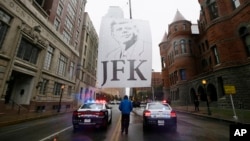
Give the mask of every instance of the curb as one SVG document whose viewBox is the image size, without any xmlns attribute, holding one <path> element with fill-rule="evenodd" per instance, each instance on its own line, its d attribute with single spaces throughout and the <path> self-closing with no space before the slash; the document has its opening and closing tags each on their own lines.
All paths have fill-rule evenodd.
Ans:
<svg viewBox="0 0 250 141">
<path fill-rule="evenodd" d="M 188 112 L 180 110 L 174 110 L 180 113 L 188 114 L 191 115 L 199 117 L 207 118 L 210 119 L 215 120 L 219 121 L 217 120 L 230 123 L 241 123 L 237 121 L 232 120 L 234 119 L 231 120 L 220 118 L 207 115 L 195 113 Z"/>
<path fill-rule="evenodd" d="M 216 120 L 219 121 L 217 120 L 230 123 L 244 124 L 246 123 L 242 123 L 238 121 L 234 121 L 233 119 L 231 120 L 221 118 L 215 117 L 210 116 L 202 114 L 193 113 L 180 110 L 174 110 L 177 112 L 191 115 L 199 117 L 207 118 L 208 119 Z M 137 115 L 141 116 L 143 115 L 137 114 L 140 113 L 135 110 L 131 111 Z"/>
</svg>

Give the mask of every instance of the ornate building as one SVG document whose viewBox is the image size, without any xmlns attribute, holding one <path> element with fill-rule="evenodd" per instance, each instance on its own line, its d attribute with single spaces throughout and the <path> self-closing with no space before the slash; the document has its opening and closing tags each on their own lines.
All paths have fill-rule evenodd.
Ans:
<svg viewBox="0 0 250 141">
<path fill-rule="evenodd" d="M 87 12 L 86 13 L 85 11 L 84 16 L 81 39 L 80 42 L 80 55 L 79 60 L 77 66 L 76 76 L 77 82 L 76 88 L 79 93 L 80 91 L 79 96 L 77 92 L 76 99 L 78 104 L 80 104 L 85 101 L 89 99 L 95 99 L 96 94 L 98 90 L 98 89 L 95 88 L 96 84 L 97 61 L 98 51 L 98 36 L 95 29 L 93 24 Z"/>
<path fill-rule="evenodd" d="M 84 57 L 81 53 L 85 51 L 85 43 L 81 43 L 82 38 L 81 35 L 86 33 L 83 28 L 84 14 L 86 0 L 36 0 L 1 0 L 0 3 L 0 99 L 0 104 L 1 110 L 11 102 L 16 107 L 26 112 L 41 111 L 53 112 L 54 111 L 66 111 L 73 108 L 74 102 L 75 94 L 79 92 L 80 85 L 77 77 L 82 75 L 76 75 L 79 63 L 81 71 L 83 63 L 81 62 Z M 90 86 L 95 85 L 95 64 L 96 46 L 97 38 L 94 33 L 94 40 L 87 42 L 93 45 L 94 50 L 89 58 L 85 62 L 85 67 L 90 65 L 86 62 L 92 59 L 89 72 L 93 72 L 90 76 L 85 79 Z M 88 33 L 92 32 L 95 33 L 95 31 L 88 31 Z M 92 27 L 88 30 L 94 30 Z M 84 25 L 84 28 L 89 26 Z M 87 40 L 84 35 L 84 39 Z M 88 53 L 92 51 L 88 50 Z"/>
<path fill-rule="evenodd" d="M 185 19 L 179 11 L 177 11 L 174 19 L 168 28 L 168 33 L 165 34 L 162 41 L 159 45 L 162 59 L 162 73 L 164 81 L 164 94 L 168 97 L 170 97 L 175 104 L 184 105 L 193 103 L 194 99 L 197 98 L 203 103 L 208 102 L 213 106 L 226 107 L 231 107 L 231 102 L 227 90 L 224 86 L 235 88 L 236 92 L 233 97 L 236 108 L 241 108 L 250 109 L 250 105 L 248 101 L 250 100 L 250 77 L 249 73 L 250 69 L 250 20 L 250 0 L 230 0 L 226 1 L 218 0 L 199 0 L 201 8 L 198 25 L 193 24 L 189 21 Z"/>
</svg>

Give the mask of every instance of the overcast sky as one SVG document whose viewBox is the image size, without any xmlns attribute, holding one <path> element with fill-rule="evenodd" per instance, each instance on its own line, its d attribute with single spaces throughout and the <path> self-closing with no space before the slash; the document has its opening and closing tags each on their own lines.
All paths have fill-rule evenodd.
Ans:
<svg viewBox="0 0 250 141">
<path fill-rule="evenodd" d="M 161 72 L 161 64 L 159 52 L 159 43 L 161 42 L 165 32 L 167 32 L 168 26 L 173 20 L 176 12 L 178 9 L 182 15 L 188 20 L 196 24 L 199 17 L 200 8 L 198 0 L 131 0 L 132 16 L 133 19 L 145 20 L 149 21 L 150 26 L 151 28 L 152 38 L 153 60 L 152 69 L 157 72 Z M 89 15 L 95 28 L 97 33 L 99 34 L 99 30 L 102 17 L 108 12 L 109 6 L 120 6 L 123 10 L 125 18 L 130 18 L 129 13 L 129 0 L 87 0 L 86 8 L 85 10 Z"/>
</svg>

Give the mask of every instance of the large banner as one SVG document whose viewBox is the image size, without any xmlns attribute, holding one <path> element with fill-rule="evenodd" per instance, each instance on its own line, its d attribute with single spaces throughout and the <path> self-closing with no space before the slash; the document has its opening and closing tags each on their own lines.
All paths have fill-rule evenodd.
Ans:
<svg viewBox="0 0 250 141">
<path fill-rule="evenodd" d="M 98 83 L 97 84 L 99 88 L 112 87 L 151 87 L 152 59 L 152 45 L 150 27 L 148 21 L 129 19 L 117 18 L 103 17 L 100 29 L 99 39 L 98 62 L 97 78 Z"/>
</svg>

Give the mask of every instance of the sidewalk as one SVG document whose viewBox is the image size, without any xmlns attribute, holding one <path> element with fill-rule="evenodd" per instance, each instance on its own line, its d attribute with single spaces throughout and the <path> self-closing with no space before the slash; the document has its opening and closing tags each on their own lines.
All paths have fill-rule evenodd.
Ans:
<svg viewBox="0 0 250 141">
<path fill-rule="evenodd" d="M 41 112 L 37 113 L 37 112 L 24 113 L 18 114 L 17 112 L 13 113 L 1 113 L 0 111 L 0 128 L 4 126 L 11 125 L 27 121 L 32 120 L 43 118 L 49 117 L 52 116 L 57 116 L 55 115 L 71 112 L 69 111 L 65 112 L 60 112 L 62 113 L 53 112 L 43 112 L 45 113 Z"/>
<path fill-rule="evenodd" d="M 187 114 L 191 114 L 208 118 L 220 120 L 235 123 L 250 124 L 250 110 L 248 110 L 236 109 L 236 115 L 238 119 L 237 120 L 234 118 L 234 114 L 232 109 L 227 109 L 210 107 L 211 115 L 208 115 L 208 112 L 207 107 L 199 107 L 199 111 L 195 111 L 194 108 L 194 106 L 176 106 L 172 105 L 172 108 L 178 112 L 186 113 Z M 134 108 L 134 113 L 135 111 L 138 115 L 142 115 L 143 109 L 143 107 L 139 108 Z"/>
</svg>

